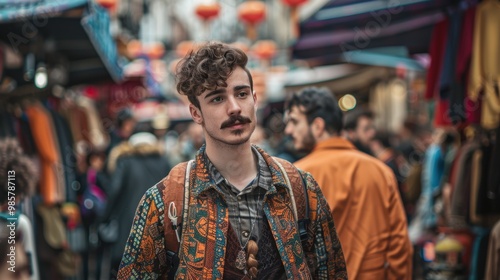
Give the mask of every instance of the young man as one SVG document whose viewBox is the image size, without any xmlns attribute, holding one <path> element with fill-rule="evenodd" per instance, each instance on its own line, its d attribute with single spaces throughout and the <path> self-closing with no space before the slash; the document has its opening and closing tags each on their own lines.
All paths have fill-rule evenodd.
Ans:
<svg viewBox="0 0 500 280">
<path fill-rule="evenodd" d="M 178 255 L 178 267 L 167 260 L 165 220 L 171 203 L 165 203 L 174 193 L 168 191 L 173 186 L 178 165 L 170 173 L 169 177 L 147 191 L 138 207 L 117 279 L 139 279 L 164 278 L 174 270 L 177 279 L 347 279 L 342 251 L 328 205 L 315 181 L 308 173 L 302 172 L 295 177 L 288 176 L 279 165 L 295 168 L 287 162 L 279 162 L 248 141 L 256 126 L 256 95 L 253 89 L 252 78 L 246 66 L 247 56 L 241 50 L 219 43 L 209 43 L 184 58 L 177 70 L 177 90 L 187 96 L 190 102 L 189 108 L 194 122 L 203 127 L 206 143 L 199 151 L 189 173 L 188 212 L 183 220 Z M 305 196 L 295 197 L 288 184 L 300 175 L 304 180 L 298 179 L 303 191 L 302 181 L 306 184 L 310 219 L 306 234 L 307 239 L 301 242 L 297 220 L 294 211 L 295 205 L 298 214 Z M 178 181 L 184 182 L 184 174 L 176 176 Z"/>
<path fill-rule="evenodd" d="M 337 225 L 340 240 L 345 256 L 349 279 L 411 279 L 412 265 L 412 247 L 409 241 L 405 214 L 392 171 L 380 161 L 357 150 L 353 144 L 339 136 L 342 129 L 342 113 L 332 93 L 325 88 L 306 88 L 302 92 L 292 95 L 285 105 L 287 120 L 285 132 L 293 138 L 295 148 L 311 154 L 294 163 L 297 167 L 309 172 L 316 179 L 332 209 L 332 214 Z"/>
</svg>

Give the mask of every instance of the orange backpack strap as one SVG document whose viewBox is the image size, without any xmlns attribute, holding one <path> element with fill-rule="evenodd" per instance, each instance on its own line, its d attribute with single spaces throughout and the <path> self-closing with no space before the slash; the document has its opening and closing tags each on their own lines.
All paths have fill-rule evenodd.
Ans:
<svg viewBox="0 0 500 280">
<path fill-rule="evenodd" d="M 307 185 L 304 179 L 301 175 L 299 171 L 294 165 L 287 161 L 281 158 L 273 157 L 273 158 L 283 172 L 288 185 L 291 190 L 290 194 L 292 197 L 292 204 L 295 214 L 296 219 L 299 227 L 299 232 L 302 243 L 307 240 L 307 228 L 310 221 L 309 216 L 309 202 L 307 189 Z"/>
<path fill-rule="evenodd" d="M 184 162 L 177 165 L 172 169 L 166 179 L 162 181 L 164 187 L 163 194 L 163 198 L 165 210 L 164 229 L 166 250 L 177 253 L 179 248 L 182 229 L 182 223 L 184 212 L 186 212 L 184 208 L 184 201 L 187 196 L 189 196 L 189 187 L 184 187 L 189 184 L 189 171 L 192 161 Z M 188 193 L 185 195 L 186 189 Z"/>
</svg>

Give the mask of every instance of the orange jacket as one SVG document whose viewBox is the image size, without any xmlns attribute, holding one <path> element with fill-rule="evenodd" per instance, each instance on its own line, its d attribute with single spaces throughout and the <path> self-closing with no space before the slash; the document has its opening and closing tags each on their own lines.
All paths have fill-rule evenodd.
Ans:
<svg viewBox="0 0 500 280">
<path fill-rule="evenodd" d="M 338 232 L 345 258 L 349 279 L 411 279 L 412 269 L 412 247 L 409 239 L 405 214 L 393 172 L 382 162 L 374 158 L 356 150 L 352 144 L 343 138 L 334 137 L 317 144 L 312 153 L 295 163 L 297 167 L 311 173 L 320 186 L 330 206 Z"/>
</svg>

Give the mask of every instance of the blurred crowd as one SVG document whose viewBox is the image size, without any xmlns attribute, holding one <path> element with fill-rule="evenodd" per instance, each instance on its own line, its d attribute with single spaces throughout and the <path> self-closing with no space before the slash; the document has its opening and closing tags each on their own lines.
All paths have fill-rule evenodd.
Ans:
<svg viewBox="0 0 500 280">
<path fill-rule="evenodd" d="M 45 248 L 38 245 L 32 233 L 20 233 L 16 238 L 25 240 L 22 252 L 17 252 L 18 260 L 27 257 L 31 258 L 31 270 L 38 269 L 42 279 L 60 279 L 64 275 L 72 275 L 78 279 L 110 279 L 116 275 L 134 216 L 136 206 L 147 189 L 167 175 L 172 167 L 181 162 L 191 159 L 204 143 L 203 127 L 191 122 L 181 122 L 172 127 L 167 117 L 160 115 L 146 122 L 137 120 L 132 110 L 127 108 L 117 113 L 114 129 L 109 133 L 110 145 L 104 149 L 90 149 L 77 155 L 78 203 L 80 218 L 65 217 L 84 229 L 77 238 L 81 248 L 75 253 L 65 256 L 73 269 L 64 273 L 64 267 L 57 271 L 36 264 L 35 246 L 42 255 Z M 415 246 L 423 246 L 422 240 L 429 240 L 429 234 L 436 236 L 438 227 L 444 223 L 450 198 L 446 196 L 451 167 L 462 140 L 476 136 L 462 135 L 454 130 L 433 129 L 426 125 L 409 119 L 404 122 L 403 129 L 396 134 L 378 130 L 374 124 L 374 113 L 358 108 L 346 113 L 341 135 L 353 143 L 358 150 L 385 163 L 394 173 L 407 220 L 411 240 Z M 8 170 L 15 169 L 19 186 L 24 179 L 29 187 L 17 188 L 16 199 L 21 205 L 22 199 L 32 195 L 37 176 L 19 144 L 14 139 L 0 140 L 2 159 L 0 169 L 3 183 Z M 293 149 L 292 139 L 274 127 L 258 125 L 252 137 L 252 143 L 262 147 L 274 155 L 294 162 L 306 155 Z M 9 232 L 2 226 L 1 266 L 8 266 L 7 243 Z M 24 268 L 18 270 L 20 277 L 26 275 L 28 265 L 19 261 L 17 265 Z M 414 266 L 417 273 L 424 260 L 416 256 Z M 2 211 L 7 211 L 8 205 L 7 198 L 2 197 Z M 415 255 L 421 255 L 418 247 Z M 7 219 L 2 219 L 2 223 L 8 223 Z M 8 270 L 1 268 L 0 274 Z"/>
</svg>

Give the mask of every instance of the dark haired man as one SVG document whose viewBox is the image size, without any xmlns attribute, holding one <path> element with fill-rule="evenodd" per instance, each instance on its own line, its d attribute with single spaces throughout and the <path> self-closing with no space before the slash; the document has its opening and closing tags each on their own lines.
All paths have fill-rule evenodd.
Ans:
<svg viewBox="0 0 500 280">
<path fill-rule="evenodd" d="M 168 262 L 165 246 L 166 238 L 165 227 L 169 197 L 173 184 L 184 182 L 184 173 L 178 172 L 180 164 L 173 169 L 168 177 L 149 190 L 140 202 L 118 274 L 119 279 L 135 278 L 139 279 L 164 278 L 173 271 L 177 279 L 347 279 L 343 255 L 328 205 L 315 181 L 308 173 L 296 170 L 290 163 L 275 159 L 262 150 L 252 145 L 249 140 L 256 126 L 256 95 L 253 89 L 252 78 L 246 66 L 247 56 L 241 50 L 219 43 L 209 43 L 184 58 L 177 70 L 177 90 L 191 101 L 189 107 L 194 122 L 203 127 L 206 144 L 200 148 L 190 172 L 187 196 L 189 208 L 182 222 L 178 255 L 178 266 Z M 302 241 L 297 219 L 304 197 L 294 196 L 297 185 L 297 178 L 301 189 L 308 194 L 309 222 L 304 240 Z M 306 191 L 301 184 L 306 184 Z M 290 169 L 282 169 L 285 165 Z"/>
<path fill-rule="evenodd" d="M 372 112 L 367 110 L 357 108 L 347 112 L 345 117 L 344 124 L 344 130 L 348 139 L 355 145 L 357 149 L 367 154 L 374 155 L 370 149 L 370 143 L 375 135 L 376 131 L 373 122 L 374 117 Z"/>
<path fill-rule="evenodd" d="M 412 265 L 412 249 L 409 239 L 405 214 L 394 176 L 391 170 L 380 161 L 359 151 L 347 140 L 340 137 L 342 126 L 342 113 L 332 93 L 327 88 L 308 88 L 291 96 L 287 101 L 285 106 L 287 121 L 285 132 L 293 138 L 296 149 L 311 153 L 295 163 L 297 167 L 311 173 L 320 186 L 331 208 L 334 219 L 337 225 L 339 236 L 345 256 L 349 278 L 354 279 L 411 279 Z"/>
</svg>

